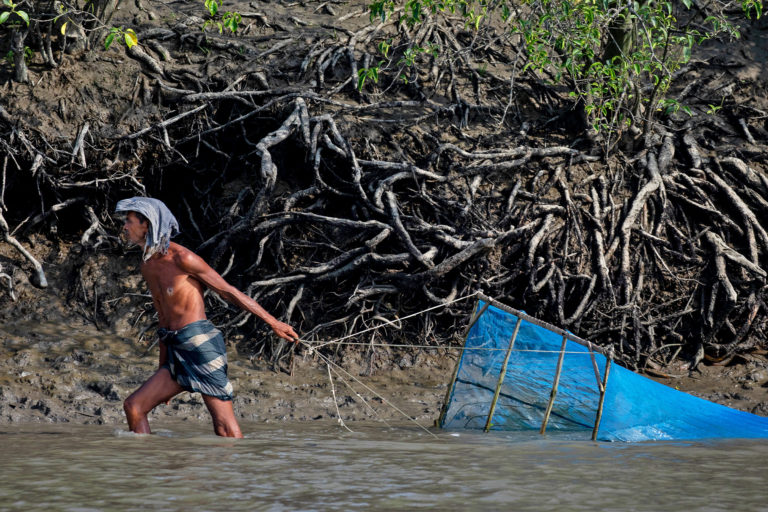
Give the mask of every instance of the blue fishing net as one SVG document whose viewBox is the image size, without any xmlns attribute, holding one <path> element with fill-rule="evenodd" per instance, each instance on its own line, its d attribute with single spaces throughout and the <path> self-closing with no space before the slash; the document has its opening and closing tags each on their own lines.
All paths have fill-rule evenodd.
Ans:
<svg viewBox="0 0 768 512">
<path fill-rule="evenodd" d="M 460 359 L 455 381 L 441 419 L 441 426 L 450 429 L 485 429 L 496 387 L 517 321 L 521 323 L 504 375 L 503 382 L 490 425 L 490 430 L 540 430 L 550 398 L 563 341 L 563 335 L 518 317 L 490 304 L 470 330 Z M 635 441 L 716 438 L 755 438 L 768 437 L 768 418 L 733 409 L 678 391 L 628 370 L 614 363 L 610 368 L 597 439 L 605 441 Z M 606 357 L 569 338 L 565 344 L 562 368 L 546 431 L 583 431 L 588 439 L 595 425 L 600 397 L 600 385 L 606 370 Z M 478 311 L 486 304 L 480 301 Z"/>
</svg>

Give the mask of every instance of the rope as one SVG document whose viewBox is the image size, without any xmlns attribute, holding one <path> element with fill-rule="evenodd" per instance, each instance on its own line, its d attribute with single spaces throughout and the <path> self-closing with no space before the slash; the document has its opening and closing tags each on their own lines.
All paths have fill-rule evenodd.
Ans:
<svg viewBox="0 0 768 512">
<path fill-rule="evenodd" d="M 433 437 L 439 439 L 435 434 L 419 423 L 376 391 L 362 382 L 339 365 L 332 361 L 317 350 L 332 344 L 356 346 L 399 348 L 426 348 L 433 349 L 438 348 L 464 350 L 506 351 L 508 348 L 480 347 L 437 347 L 429 345 L 397 344 L 349 342 L 344 341 L 391 324 L 400 330 L 402 321 L 436 309 L 448 306 L 475 296 L 482 292 L 477 291 L 471 294 L 457 298 L 451 301 L 428 308 L 397 319 L 397 323 L 381 318 L 385 323 L 368 328 L 358 332 L 317 344 L 299 338 L 298 341 L 309 349 L 310 353 L 315 352 L 326 364 L 334 401 L 340 425 L 352 433 L 352 430 L 344 423 L 339 410 L 331 370 L 332 366 L 335 374 L 344 384 L 348 386 L 357 397 L 361 399 L 368 408 L 375 413 L 374 409 L 370 405 L 338 372 L 342 372 L 393 409 Z M 550 350 L 512 349 L 516 352 L 592 355 L 592 352 Z"/>
<path fill-rule="evenodd" d="M 351 385 L 338 371 L 334 369 L 333 371 L 338 379 L 342 381 L 363 403 L 367 407 L 370 412 L 389 427 L 392 427 L 385 419 L 380 417 L 379 413 L 375 410 L 361 394 L 354 389 Z M 329 370 L 329 379 L 331 378 L 330 373 L 331 367 L 326 364 L 326 366 Z M 333 382 L 331 382 L 331 386 L 333 387 Z M 339 412 L 337 405 L 337 413 Z M 334 398 L 335 400 L 335 393 Z M 339 415 L 340 418 L 340 412 Z"/>
<path fill-rule="evenodd" d="M 508 348 L 484 347 L 469 347 L 447 346 L 404 344 L 375 343 L 369 342 L 336 342 L 337 344 L 342 345 L 376 347 L 399 348 L 415 348 L 472 351 L 470 350 L 485 351 L 506 351 Z M 514 349 L 513 347 L 512 352 L 550 353 L 557 354 L 562 352 L 559 350 L 521 349 Z M 323 347 L 332 342 L 330 342 L 319 345 L 311 345 L 303 340 L 299 340 L 310 348 L 315 349 Z M 565 354 L 586 355 L 590 355 L 590 352 L 576 351 L 564 351 Z"/>
<path fill-rule="evenodd" d="M 442 304 L 436 305 L 397 319 L 396 322 L 381 318 L 385 323 L 371 327 L 355 333 L 320 343 L 311 342 L 307 340 L 298 339 L 300 342 L 309 348 L 314 350 L 335 344 L 340 345 L 397 348 L 417 348 L 434 349 L 438 348 L 448 350 L 474 350 L 497 351 L 506 351 L 508 348 L 478 347 L 459 347 L 407 344 L 396 344 L 365 342 L 345 342 L 344 340 L 357 337 L 361 335 L 388 325 L 401 329 L 399 325 L 403 321 L 433 310 L 448 306 L 475 296 L 482 293 L 481 291 L 476 291 L 472 293 Z M 560 354 L 561 350 L 512 349 L 516 352 L 547 353 Z M 591 355 L 591 352 L 573 351 L 564 351 L 565 354 L 587 355 Z"/>
<path fill-rule="evenodd" d="M 402 321 L 436 309 L 442 308 L 478 295 L 481 291 L 476 291 L 468 295 L 434 306 L 425 309 L 397 319 L 397 323 L 381 318 L 385 323 L 365 329 L 359 332 L 317 344 L 299 338 L 298 342 L 309 348 L 310 353 L 315 352 L 326 364 L 334 401 L 340 425 L 352 433 L 352 430 L 344 423 L 339 410 L 331 372 L 331 367 L 341 381 L 348 386 L 357 397 L 361 399 L 370 410 L 376 414 L 375 410 L 368 403 L 338 372 L 342 372 L 378 398 L 385 404 L 392 408 L 434 438 L 439 439 L 435 434 L 415 420 L 373 389 L 362 382 L 343 368 L 316 350 L 323 347 L 334 344 L 400 347 L 419 347 L 412 345 L 396 345 L 350 342 L 343 341 L 380 328 L 387 325 L 393 325 L 399 329 Z"/>
<path fill-rule="evenodd" d="M 314 345 L 310 345 L 310 342 L 303 340 L 299 340 L 303 343 L 316 349 L 324 347 L 347 339 L 356 337 L 368 332 L 375 330 L 387 325 L 392 325 L 399 329 L 399 327 L 396 322 L 383 319 L 385 323 L 368 328 L 353 334 L 330 340 L 320 344 Z M 398 323 L 408 319 L 436 309 L 442 308 L 478 295 L 481 291 L 476 291 L 471 294 L 455 299 L 451 301 L 428 308 L 397 319 Z"/>
<path fill-rule="evenodd" d="M 440 438 L 408 415 L 380 394 L 362 382 L 343 368 L 318 352 L 317 354 L 327 365 L 330 378 L 330 369 L 332 364 L 336 372 L 340 371 L 363 387 L 378 398 L 384 403 L 391 407 L 434 438 L 438 439 Z M 342 379 L 348 386 L 352 389 L 347 382 Z M 336 404 L 335 395 L 335 390 L 334 393 L 334 401 Z M 341 421 L 341 417 L 339 414 L 339 418 Z M 359 393 L 354 392 L 359 396 Z M 303 342 L 306 346 L 306 342 Z"/>
<path fill-rule="evenodd" d="M 337 414 L 338 421 L 340 425 L 350 432 L 354 432 L 346 425 L 342 418 L 338 405 L 335 389 L 332 378 L 331 373 L 331 368 L 329 364 L 327 364 L 328 375 L 331 386 L 331 390 L 333 395 L 333 399 Z"/>
</svg>

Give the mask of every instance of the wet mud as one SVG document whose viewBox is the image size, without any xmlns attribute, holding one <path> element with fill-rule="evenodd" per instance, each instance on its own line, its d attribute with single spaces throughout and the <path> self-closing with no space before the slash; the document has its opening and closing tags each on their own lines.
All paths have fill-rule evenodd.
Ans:
<svg viewBox="0 0 768 512">
<path fill-rule="evenodd" d="M 122 401 L 157 369 L 157 349 L 107 330 L 99 331 L 85 323 L 39 322 L 5 324 L 0 330 L 3 351 L 0 360 L 0 423 L 18 423 L 43 422 L 89 424 L 124 424 Z M 443 354 L 420 352 L 400 355 L 393 368 L 371 374 L 353 355 L 341 360 L 330 378 L 324 363 L 307 353 L 295 356 L 292 367 L 286 371 L 272 369 L 229 346 L 229 376 L 235 389 L 234 404 L 237 416 L 245 421 L 266 422 L 333 420 L 354 421 L 393 421 L 399 424 L 415 421 L 426 426 L 431 425 L 437 417 L 453 367 L 453 357 Z M 200 395 L 183 392 L 166 405 L 158 406 L 149 418 L 156 424 L 165 420 L 211 421 Z"/>
<path fill-rule="evenodd" d="M 291 367 L 279 371 L 238 351 L 233 343 L 229 348 L 230 374 L 235 390 L 235 411 L 240 420 L 251 422 L 337 421 L 350 422 L 393 422 L 401 424 L 413 421 L 430 427 L 438 417 L 456 360 L 457 351 L 449 349 L 415 350 L 399 354 L 388 354 L 390 364 L 386 367 L 372 369 L 369 360 L 353 350 L 341 355 L 330 377 L 324 363 L 314 355 L 300 349 Z M 69 319 L 48 322 L 41 320 L 4 324 L 0 330 L 2 349 L 0 361 L 0 423 L 31 423 L 124 424 L 122 401 L 156 370 L 157 351 L 149 341 L 123 336 L 110 329 L 98 330 L 84 321 Z M 756 355 L 753 360 L 729 366 L 701 366 L 693 373 L 684 368 L 669 368 L 666 376 L 650 376 L 667 385 L 728 406 L 768 416 L 768 365 Z M 150 416 L 151 424 L 160 425 L 164 421 L 210 422 L 209 417 L 200 395 L 183 392 L 166 405 L 159 406 Z"/>
</svg>

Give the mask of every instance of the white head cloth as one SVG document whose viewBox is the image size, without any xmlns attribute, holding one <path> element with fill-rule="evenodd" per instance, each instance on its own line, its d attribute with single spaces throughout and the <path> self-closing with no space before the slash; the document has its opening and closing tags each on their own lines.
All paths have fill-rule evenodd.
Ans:
<svg viewBox="0 0 768 512">
<path fill-rule="evenodd" d="M 138 212 L 149 220 L 149 228 L 146 238 L 143 257 L 145 261 L 158 252 L 165 255 L 169 246 L 171 238 L 180 232 L 177 220 L 164 203 L 156 199 L 144 197 L 135 197 L 118 201 L 114 212 Z"/>
</svg>

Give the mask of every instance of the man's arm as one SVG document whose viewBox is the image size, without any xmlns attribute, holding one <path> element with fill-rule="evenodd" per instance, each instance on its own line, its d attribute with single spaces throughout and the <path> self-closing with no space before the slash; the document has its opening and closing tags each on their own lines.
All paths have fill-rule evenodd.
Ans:
<svg viewBox="0 0 768 512">
<path fill-rule="evenodd" d="M 225 300 L 236 305 L 242 309 L 252 313 L 260 318 L 269 325 L 278 336 L 289 341 L 298 342 L 299 337 L 292 327 L 278 320 L 248 296 L 230 284 L 200 257 L 188 249 L 183 249 L 176 258 L 176 263 L 180 269 L 202 283 Z"/>
</svg>

